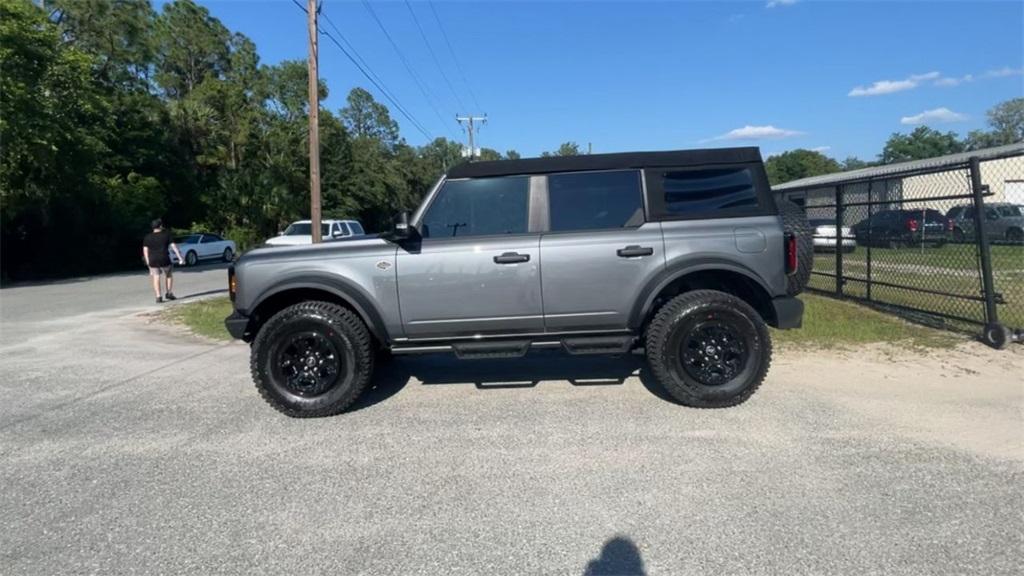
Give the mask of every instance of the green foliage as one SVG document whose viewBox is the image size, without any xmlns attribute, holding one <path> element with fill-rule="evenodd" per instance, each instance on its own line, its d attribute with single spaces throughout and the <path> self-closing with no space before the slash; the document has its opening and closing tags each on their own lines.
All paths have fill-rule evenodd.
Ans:
<svg viewBox="0 0 1024 576">
<path fill-rule="evenodd" d="M 561 156 L 569 156 L 580 155 L 581 153 L 579 145 L 573 141 L 568 141 L 561 144 L 557 150 L 553 152 L 545 151 L 541 154 L 542 157 Z"/>
<path fill-rule="evenodd" d="M 802 178 L 841 171 L 842 167 L 838 162 L 818 152 L 804 149 L 795 149 L 768 158 L 765 163 L 766 170 L 771 184 L 774 185 Z"/>
<path fill-rule="evenodd" d="M 0 155 L 0 271 L 5 279 L 98 272 L 138 265 L 138 245 L 150 219 L 160 216 L 177 230 L 198 229 L 225 234 L 244 249 L 257 245 L 293 220 L 309 217 L 307 68 L 304 61 L 286 61 L 273 66 L 260 65 L 252 40 L 230 31 L 205 8 L 187 0 L 164 3 L 158 14 L 148 0 L 50 0 L 45 11 L 26 0 L 0 0 Z M 338 111 L 320 110 L 322 201 L 324 217 L 357 217 L 369 231 L 389 226 L 395 213 L 412 207 L 445 170 L 460 161 L 461 144 L 440 138 L 419 149 L 404 144 L 389 110 L 359 87 L 348 95 L 346 107 Z M 68 255 L 65 238 L 74 238 L 78 248 Z M 326 83 L 321 81 L 320 100 L 327 97 Z"/>
<path fill-rule="evenodd" d="M 908 134 L 893 133 L 885 145 L 882 153 L 879 158 L 883 164 L 929 158 L 960 152 L 964 150 L 964 145 L 954 132 L 943 133 L 925 126 L 920 126 Z"/>
</svg>

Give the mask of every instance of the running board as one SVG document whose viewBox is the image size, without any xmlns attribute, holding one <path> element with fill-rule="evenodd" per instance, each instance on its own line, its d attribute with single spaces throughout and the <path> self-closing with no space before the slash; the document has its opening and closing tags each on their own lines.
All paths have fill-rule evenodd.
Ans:
<svg viewBox="0 0 1024 576">
<path fill-rule="evenodd" d="M 623 335 L 567 337 L 559 339 L 503 339 L 488 341 L 473 341 L 446 343 L 442 342 L 430 344 L 397 344 L 390 349 L 393 354 L 418 354 L 454 352 L 459 359 L 520 358 L 530 350 L 560 348 L 573 355 L 600 354 L 604 355 L 615 354 L 624 354 L 630 351 L 635 341 L 635 336 L 627 334 Z"/>
</svg>

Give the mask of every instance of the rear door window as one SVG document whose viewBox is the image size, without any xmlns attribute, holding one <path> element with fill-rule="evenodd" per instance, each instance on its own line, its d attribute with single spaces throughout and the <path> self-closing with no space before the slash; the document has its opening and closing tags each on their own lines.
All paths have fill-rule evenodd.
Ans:
<svg viewBox="0 0 1024 576">
<path fill-rule="evenodd" d="M 438 193 L 421 220 L 421 235 L 425 238 L 445 238 L 516 234 L 528 232 L 529 178 L 524 176 L 512 176 L 448 181 Z"/>
<path fill-rule="evenodd" d="M 548 200 L 550 215 L 550 228 L 551 232 L 586 230 L 615 229 L 638 226 L 643 223 L 643 202 L 639 171 L 635 170 L 619 171 L 557 174 L 548 176 Z"/>
</svg>

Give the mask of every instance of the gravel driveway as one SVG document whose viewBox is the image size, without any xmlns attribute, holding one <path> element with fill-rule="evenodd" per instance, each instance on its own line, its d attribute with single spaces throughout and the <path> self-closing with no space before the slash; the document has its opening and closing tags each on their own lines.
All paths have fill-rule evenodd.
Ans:
<svg viewBox="0 0 1024 576">
<path fill-rule="evenodd" d="M 1024 557 L 1024 359 L 1021 346 L 1002 354 L 971 343 L 952 351 L 917 353 L 880 348 L 851 352 L 780 351 L 763 389 L 741 408 L 708 411 L 683 408 L 665 400 L 637 358 L 580 358 L 540 355 L 518 360 L 459 362 L 447 357 L 402 357 L 380 371 L 376 386 L 349 415 L 309 421 L 285 419 L 262 403 L 249 380 L 246 345 L 206 342 L 154 321 L 144 276 L 129 275 L 0 290 L 0 564 L 3 574 L 118 573 L 626 574 L 1019 573 Z M 222 290 L 225 272 L 216 267 L 179 275 L 179 296 Z"/>
</svg>

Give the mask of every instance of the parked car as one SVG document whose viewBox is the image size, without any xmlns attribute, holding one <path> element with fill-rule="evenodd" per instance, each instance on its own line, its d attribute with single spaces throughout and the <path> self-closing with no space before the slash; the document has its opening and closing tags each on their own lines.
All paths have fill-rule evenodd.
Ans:
<svg viewBox="0 0 1024 576">
<path fill-rule="evenodd" d="M 193 266 L 204 260 L 222 260 L 226 262 L 232 261 L 237 250 L 235 242 L 224 239 L 220 235 L 205 233 L 194 233 L 175 238 L 175 242 L 184 258 L 184 262 L 179 261 L 173 250 L 169 250 L 172 263 L 179 265 Z"/>
<path fill-rule="evenodd" d="M 251 374 L 261 395 L 272 407 L 291 417 L 327 416 L 347 409 L 370 384 L 375 365 L 393 354 L 454 353 L 457 358 L 518 358 L 535 349 L 560 349 L 570 354 L 625 354 L 643 348 L 654 376 L 677 401 L 698 407 L 724 407 L 742 403 L 754 393 L 768 372 L 772 347 L 768 325 L 783 329 L 800 327 L 804 304 L 795 297 L 806 286 L 813 257 L 810 228 L 800 207 L 773 198 L 759 151 L 754 148 L 593 155 L 466 163 L 452 168 L 436 184 L 413 215 L 400 218 L 391 234 L 308 246 L 262 248 L 247 252 L 227 273 L 234 312 L 224 321 L 230 334 L 251 343 Z"/>
<path fill-rule="evenodd" d="M 813 219 L 808 222 L 813 229 L 813 246 L 815 251 L 824 252 L 831 252 L 836 250 L 837 243 L 835 219 Z M 850 227 L 844 226 L 841 229 L 841 249 L 845 254 L 854 251 L 856 247 L 856 241 Z"/>
<path fill-rule="evenodd" d="M 986 203 L 985 208 L 985 223 L 986 235 L 990 241 L 1004 241 L 1012 243 L 1019 243 L 1024 242 L 1024 210 L 1021 206 L 1010 203 Z M 975 210 L 972 204 L 953 206 L 946 215 L 953 222 L 952 237 L 954 241 L 963 242 L 975 239 Z"/>
<path fill-rule="evenodd" d="M 854 225 L 852 231 L 858 245 L 868 245 L 895 248 L 906 246 L 917 246 L 930 244 L 936 247 L 941 246 L 948 242 L 953 230 L 952 221 L 935 209 L 901 209 L 881 211 Z"/>
<path fill-rule="evenodd" d="M 271 246 L 288 246 L 312 244 L 312 224 L 310 220 L 301 220 L 292 223 L 278 236 L 267 240 L 264 245 Z M 329 219 L 321 221 L 321 236 L 323 240 L 335 240 L 365 235 L 364 229 L 358 221 L 352 220 L 337 220 Z"/>
</svg>

